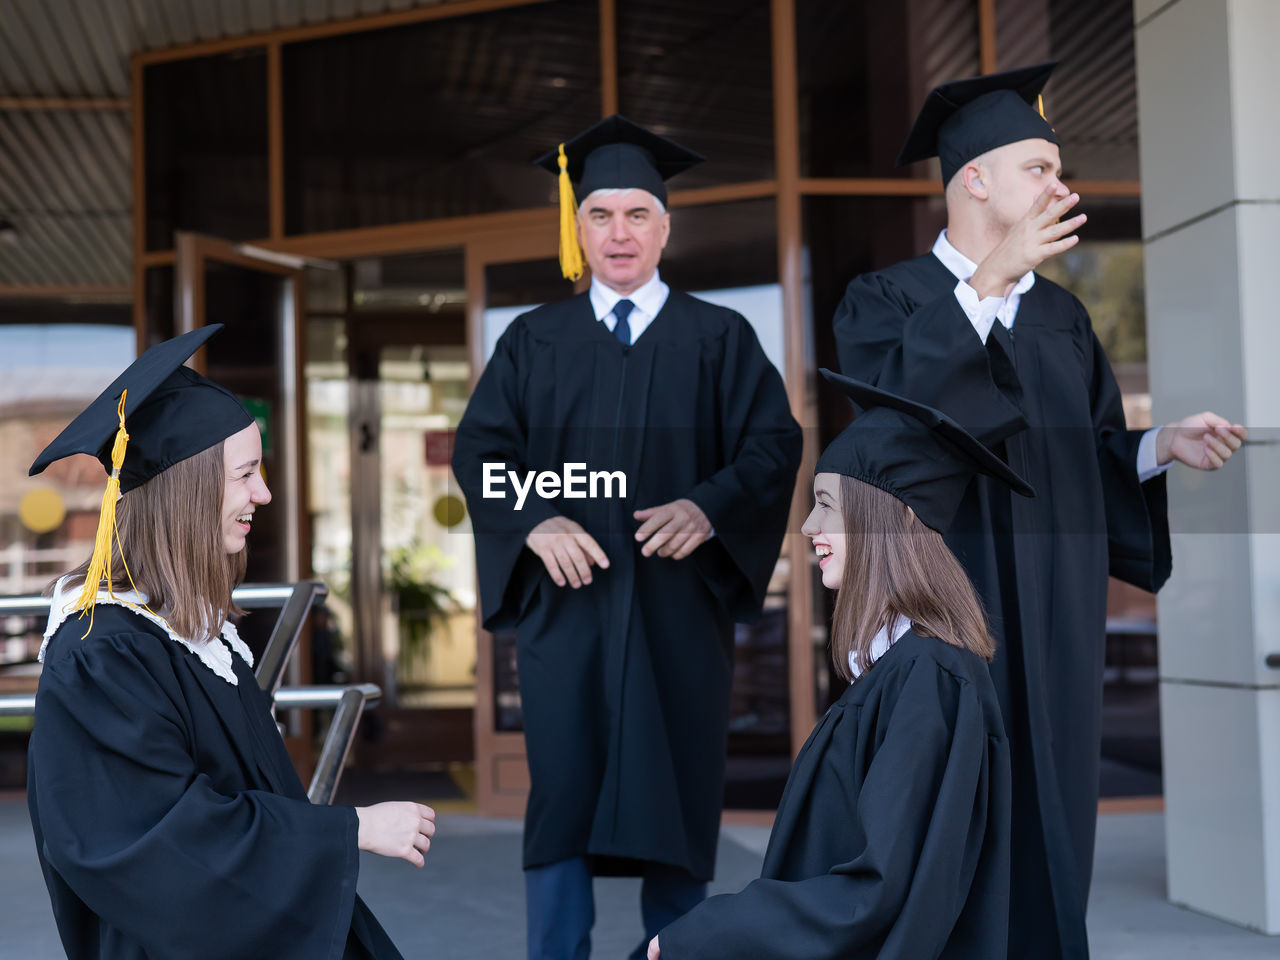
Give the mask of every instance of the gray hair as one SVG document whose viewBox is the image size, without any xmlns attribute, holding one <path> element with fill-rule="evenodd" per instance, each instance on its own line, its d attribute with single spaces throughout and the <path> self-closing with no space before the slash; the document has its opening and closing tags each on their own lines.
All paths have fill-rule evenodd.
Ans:
<svg viewBox="0 0 1280 960">
<path fill-rule="evenodd" d="M 588 200 L 592 197 L 601 197 L 614 196 L 628 192 L 633 189 L 639 189 L 648 194 L 651 198 L 656 209 L 659 214 L 664 214 L 667 212 L 664 204 L 658 197 L 642 188 L 601 188 L 591 192 L 588 196 L 580 201 L 579 206 L 580 211 L 586 207 Z"/>
</svg>

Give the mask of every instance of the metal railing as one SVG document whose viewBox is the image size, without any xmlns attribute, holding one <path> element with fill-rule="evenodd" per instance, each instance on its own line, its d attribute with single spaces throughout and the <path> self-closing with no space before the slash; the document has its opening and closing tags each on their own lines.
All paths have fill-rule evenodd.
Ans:
<svg viewBox="0 0 1280 960">
<path fill-rule="evenodd" d="M 282 608 L 255 671 L 260 688 L 272 696 L 277 709 L 333 709 L 334 713 L 308 791 L 310 802 L 327 805 L 333 801 L 364 709 L 381 699 L 381 688 L 371 683 L 340 686 L 280 686 L 310 610 L 327 596 L 327 588 L 318 580 L 304 580 L 292 585 L 245 585 L 233 591 L 233 600 L 244 609 Z M 41 596 L 0 597 L 0 616 L 39 615 L 48 611 L 50 598 Z M 0 717 L 34 715 L 35 694 L 0 695 Z"/>
</svg>

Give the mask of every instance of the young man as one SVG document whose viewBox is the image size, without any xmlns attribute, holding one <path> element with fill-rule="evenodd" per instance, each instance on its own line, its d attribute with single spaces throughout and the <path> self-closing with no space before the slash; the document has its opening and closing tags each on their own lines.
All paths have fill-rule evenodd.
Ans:
<svg viewBox="0 0 1280 960">
<path fill-rule="evenodd" d="M 946 188 L 947 226 L 926 256 L 853 279 L 833 320 L 842 371 L 947 411 L 981 436 L 985 425 L 966 415 L 982 407 L 974 398 L 997 392 L 1024 415 L 1031 428 L 1005 441 L 1008 464 L 1039 491 L 1037 500 L 1021 500 L 980 476 L 970 490 L 948 540 L 982 597 L 999 649 L 992 669 L 1011 742 L 1014 797 L 1009 957 L 1087 957 L 1084 917 L 1092 866 L 1098 789 L 1101 699 L 1108 573 L 1154 592 L 1167 580 L 1171 565 L 1163 472 L 1174 459 L 1200 469 L 1217 469 L 1239 448 L 1246 431 L 1209 412 L 1145 433 L 1126 430 L 1119 389 L 1084 308 L 1072 295 L 1032 271 L 1045 260 L 1074 246 L 1085 215 L 1071 215 L 1079 197 L 1063 185 L 1056 133 L 1035 105 L 1054 63 L 944 84 L 930 94 L 898 159 L 901 164 L 938 155 Z M 938 377 L 939 358 L 967 357 L 965 377 Z"/>
<path fill-rule="evenodd" d="M 560 177 L 570 265 L 579 240 L 592 274 L 590 290 L 519 316 L 499 340 L 457 431 L 453 466 L 472 513 L 485 627 L 516 626 L 520 684 L 531 781 L 524 842 L 530 959 L 586 958 L 590 948 L 593 873 L 642 874 L 645 936 L 632 956 L 644 957 L 648 938 L 702 899 L 713 872 L 721 806 L 735 622 L 757 616 L 779 551 L 802 441 L 781 381 L 743 316 L 667 288 L 657 270 L 670 228 L 664 180 L 702 158 L 615 115 L 539 161 Z M 518 510 L 513 497 L 484 496 L 486 463 L 518 475 L 582 465 L 582 473 L 614 474 L 581 497 L 544 498 L 532 489 Z M 577 181 L 581 205 L 573 222 L 569 180 Z"/>
</svg>

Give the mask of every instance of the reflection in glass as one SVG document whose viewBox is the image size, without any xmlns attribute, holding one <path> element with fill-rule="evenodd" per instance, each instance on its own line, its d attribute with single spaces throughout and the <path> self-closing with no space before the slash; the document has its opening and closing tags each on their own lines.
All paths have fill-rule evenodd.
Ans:
<svg viewBox="0 0 1280 960">
<path fill-rule="evenodd" d="M 941 82 L 979 74 L 978 3 L 949 0 L 904 0 L 895 4 L 867 0 L 796 0 L 797 53 L 802 175 L 814 177 L 939 177 L 936 159 L 901 169 L 895 165 L 896 156 L 928 91 Z"/>
<path fill-rule="evenodd" d="M 146 250 L 173 249 L 175 230 L 199 231 L 235 241 L 266 237 L 269 231 L 267 158 L 268 152 L 266 49 L 256 48 L 225 54 L 155 64 L 145 68 Z"/>
<path fill-rule="evenodd" d="M 1138 125 L 1132 0 L 996 0 L 996 47 L 999 70 L 1051 60 L 1061 61 L 1044 92 L 1045 113 L 1059 137 L 1065 176 L 1069 179 L 1138 179 Z"/>
<path fill-rule="evenodd" d="M 617 47 L 620 113 L 704 155 L 709 161 L 672 180 L 672 190 L 773 178 L 774 168 L 770 16 L 768 0 L 705 0 L 696 4 L 674 0 L 631 0 L 617 4 Z"/>
<path fill-rule="evenodd" d="M 0 356 L 4 357 L 5 372 L 0 385 L 0 595 L 38 595 L 52 579 L 87 559 L 92 549 L 106 477 L 102 464 L 89 455 L 76 455 L 52 464 L 39 476 L 27 477 L 27 469 L 46 445 L 134 360 L 135 336 L 130 325 L 39 324 L 0 324 Z M 15 692 L 35 689 L 36 659 L 42 638 L 45 617 L 0 617 L 0 684 Z"/>
<path fill-rule="evenodd" d="M 599 50 L 596 0 L 563 0 L 284 45 L 282 55 L 285 140 L 286 232 L 292 234 L 352 228 L 540 206 L 554 201 L 555 180 L 532 165 L 532 159 L 599 119 Z"/>
</svg>

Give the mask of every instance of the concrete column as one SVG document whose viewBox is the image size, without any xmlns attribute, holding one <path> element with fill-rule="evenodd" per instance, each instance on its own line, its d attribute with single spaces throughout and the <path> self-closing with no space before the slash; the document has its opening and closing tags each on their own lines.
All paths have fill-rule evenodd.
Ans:
<svg viewBox="0 0 1280 960">
<path fill-rule="evenodd" d="M 1271 0 L 1134 0 L 1139 106 L 1150 379 L 1155 423 L 1209 409 L 1249 426 L 1257 440 L 1280 440 L 1280 151 L 1280 115 L 1275 98 L 1280 86 L 1280 4 Z M 1280 445 L 1252 445 L 1219 473 L 1201 473 L 1177 466 L 1168 474 L 1175 574 L 1159 597 L 1162 733 L 1164 756 L 1169 899 L 1175 903 L 1270 934 L 1280 933 L 1280 670 L 1267 668 L 1265 658 L 1280 647 Z"/>
</svg>

